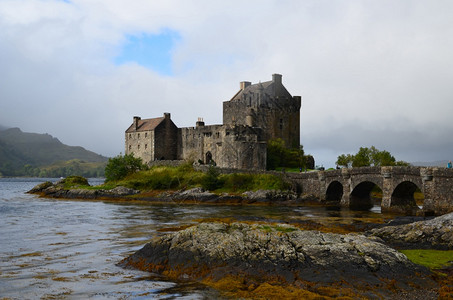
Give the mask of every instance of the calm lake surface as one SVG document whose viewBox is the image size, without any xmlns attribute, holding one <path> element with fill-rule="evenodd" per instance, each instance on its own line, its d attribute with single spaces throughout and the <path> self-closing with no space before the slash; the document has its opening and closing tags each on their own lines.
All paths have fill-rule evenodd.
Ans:
<svg viewBox="0 0 453 300">
<path fill-rule="evenodd" d="M 142 247 L 154 236 L 161 233 L 165 228 L 194 223 L 203 218 L 231 218 L 241 220 L 264 220 L 274 222 L 299 222 L 310 221 L 349 224 L 359 223 L 364 219 L 384 220 L 392 217 L 382 215 L 378 206 L 367 212 L 354 212 L 346 210 L 331 210 L 321 207 L 234 206 L 202 205 L 153 205 L 122 202 L 66 200 L 41 198 L 24 193 L 39 183 L 50 179 L 34 178 L 0 178 L 0 298 L 21 299 L 208 299 L 220 297 L 215 291 L 195 283 L 170 282 L 151 274 L 135 270 L 124 269 L 115 265 L 121 260 Z M 102 182 L 95 179 L 89 182 L 94 185 Z"/>
</svg>

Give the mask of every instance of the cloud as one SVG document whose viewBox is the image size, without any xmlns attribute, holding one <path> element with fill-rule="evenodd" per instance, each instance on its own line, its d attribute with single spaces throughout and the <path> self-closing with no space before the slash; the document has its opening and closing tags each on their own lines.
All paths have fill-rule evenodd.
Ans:
<svg viewBox="0 0 453 300">
<path fill-rule="evenodd" d="M 124 150 L 124 131 L 132 121 L 132 116 L 156 117 L 170 111 L 177 126 L 192 126 L 198 117 L 204 117 L 207 124 L 222 123 L 222 102 L 230 99 L 237 91 L 239 82 L 245 80 L 255 82 L 271 80 L 271 73 L 283 73 L 283 82 L 291 94 L 302 96 L 301 123 L 301 140 L 306 151 L 314 155 L 317 163 L 332 166 L 338 154 L 357 151 L 360 146 L 372 146 L 390 151 L 397 159 L 426 161 L 450 158 L 452 124 L 451 120 L 453 87 L 453 28 L 452 23 L 453 3 L 449 1 L 297 1 L 165 1 L 75 0 L 70 2 L 46 0 L 3 0 L 0 7 L 0 124 L 20 127 L 25 131 L 48 132 L 69 145 L 80 145 L 105 155 L 115 155 Z M 179 37 L 169 47 L 172 55 L 163 57 L 164 65 L 172 71 L 166 74 L 154 64 L 147 65 L 139 60 L 117 63 L 131 37 L 157 37 L 170 31 Z"/>
</svg>

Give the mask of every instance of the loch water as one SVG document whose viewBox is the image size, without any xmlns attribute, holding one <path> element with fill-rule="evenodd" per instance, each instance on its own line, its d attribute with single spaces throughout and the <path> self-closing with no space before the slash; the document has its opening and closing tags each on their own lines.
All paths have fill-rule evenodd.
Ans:
<svg viewBox="0 0 453 300">
<path fill-rule="evenodd" d="M 190 282 L 172 282 L 156 275 L 117 266 L 120 261 L 142 247 L 154 236 L 163 232 L 168 228 L 195 223 L 207 218 L 227 218 L 240 220 L 294 223 L 306 221 L 348 223 L 359 223 L 366 219 L 374 219 L 379 222 L 386 218 L 377 207 L 365 212 L 354 212 L 347 210 L 332 210 L 324 207 L 280 206 L 188 205 L 173 203 L 162 205 L 139 203 L 104 201 L 62 200 L 42 198 L 25 193 L 34 186 L 49 179 L 36 178 L 0 178 L 0 299 L 201 299 L 210 299 L 220 297 L 217 292 L 202 285 Z M 89 182 L 94 185 L 102 182 L 94 179 Z"/>
</svg>

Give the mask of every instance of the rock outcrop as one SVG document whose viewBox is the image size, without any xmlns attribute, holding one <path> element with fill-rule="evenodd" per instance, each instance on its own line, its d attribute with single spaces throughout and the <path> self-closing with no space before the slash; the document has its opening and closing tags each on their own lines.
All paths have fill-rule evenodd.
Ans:
<svg viewBox="0 0 453 300">
<path fill-rule="evenodd" d="M 409 248 L 447 249 L 453 249 L 453 213 L 448 214 L 425 221 L 420 221 L 403 225 L 391 226 L 387 226 L 380 228 L 375 228 L 368 232 L 369 235 L 378 237 L 384 240 L 385 242 L 398 247 Z"/>
<path fill-rule="evenodd" d="M 230 224 L 220 223 L 202 223 L 183 230 L 156 237 L 143 248 L 123 261 L 123 265 L 131 266 L 144 270 L 180 279 L 188 278 L 202 281 L 208 279 L 216 281 L 228 276 L 239 277 L 245 286 L 255 283 L 255 286 L 265 282 L 275 282 L 297 286 L 308 286 L 310 282 L 328 286 L 345 284 L 356 290 L 367 289 L 376 296 L 387 296 L 393 293 L 386 287 L 389 282 L 397 285 L 396 289 L 400 291 L 408 288 L 412 290 L 421 285 L 428 286 L 433 284 L 431 279 L 419 277 L 423 274 L 428 274 L 427 270 L 410 262 L 405 255 L 387 246 L 375 239 L 355 234 L 344 235 L 311 231 L 304 231 L 285 225 L 273 225 L 234 223 Z M 371 292 L 370 287 L 377 287 L 378 291 Z"/>
<path fill-rule="evenodd" d="M 43 196 L 55 198 L 78 199 L 89 199 L 112 198 L 121 198 L 126 196 L 138 194 L 140 191 L 120 186 L 114 188 L 109 190 L 101 189 L 73 188 L 65 188 L 63 182 L 50 183 L 52 182 L 45 182 L 38 185 L 31 189 L 28 193 L 34 194 L 38 194 Z"/>
<path fill-rule="evenodd" d="M 114 199 L 135 195 L 134 199 L 152 202 L 159 202 L 170 203 L 174 202 L 199 203 L 234 204 L 251 204 L 255 203 L 264 204 L 298 204 L 314 200 L 310 197 L 302 198 L 297 198 L 297 195 L 291 191 L 265 190 L 252 191 L 246 192 L 241 195 L 231 194 L 226 193 L 219 195 L 206 190 L 200 187 L 185 190 L 173 191 L 166 191 L 151 196 L 146 193 L 139 195 L 141 191 L 120 186 L 109 190 L 103 189 L 90 189 L 74 187 L 66 188 L 63 183 L 60 181 L 55 183 L 45 182 L 36 186 L 27 193 L 38 194 L 42 196 L 57 198 L 66 198 L 89 199 L 109 198 Z"/>
</svg>

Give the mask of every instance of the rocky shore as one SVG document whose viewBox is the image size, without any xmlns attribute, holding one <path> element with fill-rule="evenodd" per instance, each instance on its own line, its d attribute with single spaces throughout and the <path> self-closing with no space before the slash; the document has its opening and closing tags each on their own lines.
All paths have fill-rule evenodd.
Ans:
<svg viewBox="0 0 453 300">
<path fill-rule="evenodd" d="M 239 297 L 267 297 L 265 293 L 282 293 L 281 297 L 309 297 L 317 295 L 342 295 L 355 298 L 404 298 L 409 295 L 423 294 L 428 299 L 436 298 L 435 283 L 429 276 L 429 270 L 410 262 L 405 255 L 382 243 L 380 238 L 358 234 L 348 234 L 344 235 L 314 231 L 304 231 L 284 224 L 272 225 L 237 223 L 202 223 L 180 231 L 157 236 L 143 248 L 124 260 L 122 265 L 164 275 L 177 280 L 187 279 L 194 280 L 225 290 Z"/>
<path fill-rule="evenodd" d="M 157 202 L 170 203 L 174 202 L 181 203 L 231 204 L 279 204 L 284 203 L 288 205 L 306 203 L 311 201 L 316 202 L 315 198 L 311 196 L 299 197 L 292 191 L 262 190 L 254 191 L 250 191 L 240 194 L 232 194 L 224 193 L 220 195 L 205 190 L 199 187 L 186 190 L 174 191 L 167 191 L 151 194 L 142 193 L 138 190 L 119 186 L 109 190 L 105 189 L 99 189 L 79 188 L 75 187 L 67 188 L 60 182 L 53 183 L 49 182 L 45 182 L 32 188 L 28 193 L 37 194 L 44 197 L 72 199 L 110 199 L 139 200 L 151 202 Z"/>
<path fill-rule="evenodd" d="M 65 188 L 63 180 L 59 182 L 53 183 L 48 181 L 34 187 L 34 188 L 27 192 L 33 194 L 37 194 L 41 196 L 54 198 L 77 199 L 102 199 L 109 198 L 116 199 L 138 194 L 140 191 L 124 187 L 119 186 L 109 190 L 101 189 L 73 188 Z"/>
<path fill-rule="evenodd" d="M 388 226 L 373 229 L 366 233 L 370 236 L 379 237 L 387 243 L 396 247 L 409 249 L 413 248 L 420 249 L 432 249 L 453 250 L 453 213 L 452 213 L 434 218 L 430 220 L 414 222 L 409 224 L 394 226 Z"/>
</svg>

